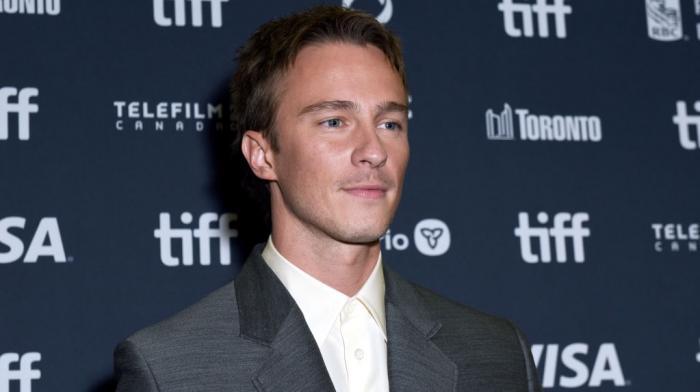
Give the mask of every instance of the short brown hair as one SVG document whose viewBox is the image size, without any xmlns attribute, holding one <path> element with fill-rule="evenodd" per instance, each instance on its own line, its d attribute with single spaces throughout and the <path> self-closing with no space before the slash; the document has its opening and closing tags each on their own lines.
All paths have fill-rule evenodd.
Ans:
<svg viewBox="0 0 700 392">
<path fill-rule="evenodd" d="M 362 45 L 372 45 L 381 50 L 400 77 L 405 89 L 406 85 L 405 68 L 398 38 L 372 16 L 363 12 L 338 6 L 318 6 L 308 10 L 265 23 L 247 40 L 237 53 L 238 66 L 231 82 L 230 92 L 231 106 L 231 127 L 235 135 L 234 146 L 236 153 L 240 153 L 240 145 L 244 132 L 251 130 L 259 131 L 268 139 L 273 150 L 279 150 L 276 134 L 273 130 L 277 104 L 276 85 L 295 60 L 299 52 L 305 47 L 314 44 L 338 42 Z M 243 184 L 255 199 L 263 203 L 265 207 L 269 205 L 269 191 L 266 184 L 253 175 L 250 170 L 243 169 Z"/>
</svg>

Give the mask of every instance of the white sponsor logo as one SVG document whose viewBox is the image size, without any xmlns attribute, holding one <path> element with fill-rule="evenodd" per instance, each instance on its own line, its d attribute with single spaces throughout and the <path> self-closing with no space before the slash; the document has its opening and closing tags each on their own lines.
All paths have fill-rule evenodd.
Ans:
<svg viewBox="0 0 700 392">
<path fill-rule="evenodd" d="M 683 37 L 683 33 L 681 15 L 680 0 L 646 0 L 647 30 L 650 38 L 661 41 L 674 41 L 679 40 Z"/>
<path fill-rule="evenodd" d="M 32 381 L 41 379 L 41 371 L 33 365 L 41 360 L 41 354 L 37 352 L 29 352 L 21 355 L 17 353 L 5 353 L 0 356 L 0 392 L 10 392 L 10 386 L 12 381 L 18 381 L 19 387 L 19 392 L 32 392 Z M 15 367 L 13 363 L 19 363 L 18 369 L 10 369 Z"/>
<path fill-rule="evenodd" d="M 380 5 L 382 6 L 382 10 L 380 12 L 376 17 L 377 21 L 383 24 L 385 24 L 389 22 L 393 14 L 393 7 L 392 0 L 378 0 Z M 342 5 L 343 7 L 350 8 L 355 0 L 343 0 Z"/>
<path fill-rule="evenodd" d="M 688 252 L 697 252 L 700 241 L 700 224 L 696 223 L 687 224 L 675 223 L 652 223 L 651 228 L 654 234 L 654 247 L 655 251 L 660 252 L 668 251 L 677 252 L 684 250 Z"/>
<path fill-rule="evenodd" d="M 164 265 L 172 267 L 181 265 L 188 266 L 194 265 L 193 237 L 198 240 L 199 256 L 198 264 L 205 266 L 212 265 L 211 248 L 211 240 L 218 240 L 219 265 L 231 265 L 231 241 L 238 236 L 238 231 L 230 226 L 237 220 L 237 215 L 232 213 L 217 214 L 212 212 L 202 213 L 199 219 L 197 228 L 171 228 L 171 217 L 169 213 L 159 213 L 159 227 L 154 230 L 154 237 L 160 240 L 160 248 L 161 260 Z M 193 221 L 193 215 L 188 212 L 183 212 L 180 216 L 180 222 L 185 225 L 190 225 Z M 174 244 L 179 247 L 181 257 L 174 255 L 173 248 Z M 211 227 L 211 223 L 216 223 L 215 227 Z M 176 245 L 175 240 L 179 240 Z"/>
<path fill-rule="evenodd" d="M 146 129 L 162 132 L 168 130 L 173 130 L 177 132 L 182 132 L 186 130 L 192 130 L 198 132 L 205 130 L 208 124 L 212 124 L 216 130 L 223 130 L 223 110 L 221 104 L 182 102 L 159 102 L 154 104 L 147 102 L 131 101 L 115 101 L 113 104 L 116 111 L 115 129 L 119 131 L 129 130 L 136 131 L 142 131 Z"/>
<path fill-rule="evenodd" d="M 696 114 L 688 114 L 686 102 L 680 101 L 676 101 L 676 113 L 671 120 L 678 126 L 679 140 L 682 147 L 687 150 L 691 150 L 700 149 L 700 113 L 700 101 L 695 101 L 693 105 Z M 695 132 L 690 132 L 693 127 Z"/>
<path fill-rule="evenodd" d="M 696 360 L 699 364 L 700 362 L 700 350 L 696 355 Z M 700 340 L 699 341 L 700 343 Z"/>
<path fill-rule="evenodd" d="M 552 228 L 544 227 L 531 227 L 528 212 L 519 212 L 518 217 L 518 224 L 513 233 L 520 239 L 521 255 L 523 260 L 528 263 L 548 263 L 552 261 L 551 248 L 551 242 L 554 241 L 555 257 L 557 262 L 564 263 L 568 260 L 567 255 L 567 239 L 571 239 L 574 262 L 581 263 L 585 262 L 584 245 L 584 238 L 590 237 L 590 229 L 583 227 L 583 223 L 589 221 L 589 214 L 584 212 L 575 213 L 561 212 L 554 215 Z M 537 215 L 537 221 L 543 225 L 549 223 L 549 214 L 540 211 Z M 539 254 L 533 250 L 533 237 L 539 250 Z"/>
<path fill-rule="evenodd" d="M 60 14 L 60 0 L 0 0 L 0 14 L 4 13 L 7 14 L 36 14 L 41 15 L 46 14 L 54 16 Z"/>
<path fill-rule="evenodd" d="M 533 37 L 535 33 L 534 22 L 536 15 L 537 27 L 537 33 L 539 37 L 546 38 L 550 36 L 550 16 L 554 17 L 554 29 L 556 38 L 566 38 L 567 34 L 566 27 L 566 15 L 572 14 L 572 7 L 565 4 L 564 0 L 536 0 L 534 4 L 529 4 L 521 2 L 515 2 L 512 0 L 502 0 L 498 5 L 498 9 L 503 13 L 504 21 L 504 27 L 506 34 L 512 37 Z M 516 26 L 516 15 L 520 15 L 521 27 Z"/>
<path fill-rule="evenodd" d="M 0 220 L 0 243 L 8 250 L 0 252 L 0 264 L 12 263 L 21 259 L 25 263 L 36 263 L 39 257 L 50 257 L 55 262 L 62 263 L 72 259 L 66 257 L 61 234 L 56 217 L 46 217 L 41 219 L 35 231 L 25 254 L 25 244 L 22 239 L 10 231 L 12 229 L 24 229 L 26 224 L 26 219 L 22 217 L 5 217 Z"/>
<path fill-rule="evenodd" d="M 9 136 L 10 120 L 9 113 L 17 113 L 18 135 L 18 140 L 29 140 L 30 136 L 30 114 L 39 112 L 38 104 L 29 102 L 31 98 L 39 95 L 39 89 L 32 87 L 28 87 L 20 89 L 13 87 L 2 87 L 0 90 L 0 140 L 7 140 Z M 16 102 L 10 102 L 10 97 L 17 97 Z"/>
<path fill-rule="evenodd" d="M 414 228 L 413 235 L 413 239 L 416 249 L 422 254 L 428 256 L 439 256 L 444 254 L 449 250 L 451 243 L 451 236 L 449 228 L 446 223 L 441 220 L 432 218 L 419 221 Z M 401 233 L 393 233 L 389 229 L 381 239 L 385 250 L 390 251 L 404 251 L 409 247 L 411 242 L 408 235 Z"/>
<path fill-rule="evenodd" d="M 568 388 L 576 388 L 585 386 L 592 387 L 598 387 L 612 384 L 618 387 L 625 386 L 630 383 L 625 380 L 619 357 L 614 343 L 601 343 L 592 365 L 590 365 L 590 359 L 593 353 L 589 351 L 589 345 L 585 343 L 573 343 L 562 347 L 558 344 L 533 344 L 531 348 L 533 358 L 538 369 L 542 374 L 542 387 L 547 388 L 557 387 Z M 558 364 L 564 365 L 565 370 L 559 371 Z"/>
<path fill-rule="evenodd" d="M 155 23 L 160 26 L 168 27 L 173 25 L 173 18 L 166 15 L 166 4 L 173 4 L 167 8 L 172 9 L 171 16 L 174 12 L 174 26 L 187 26 L 187 14 L 189 8 L 190 20 L 191 26 L 198 27 L 203 26 L 204 3 L 209 3 L 210 15 L 210 22 L 212 27 L 218 28 L 222 26 L 222 3 L 228 2 L 228 0 L 153 0 L 153 15 Z"/>
<path fill-rule="evenodd" d="M 450 231 L 446 224 L 442 221 L 437 219 L 424 219 L 415 226 L 414 233 L 414 239 L 417 249 L 423 254 L 429 256 L 438 256 L 447 252 L 450 246 L 451 240 Z"/>
<path fill-rule="evenodd" d="M 539 115 L 531 113 L 528 109 L 520 108 L 513 110 L 507 102 L 500 113 L 494 113 L 493 109 L 488 109 L 485 114 L 487 138 L 491 140 L 513 140 L 517 138 L 524 141 L 590 142 L 600 142 L 602 138 L 602 122 L 598 116 L 548 115 Z M 516 136 L 515 124 L 513 116 L 513 111 L 517 116 L 518 131 Z"/>
</svg>

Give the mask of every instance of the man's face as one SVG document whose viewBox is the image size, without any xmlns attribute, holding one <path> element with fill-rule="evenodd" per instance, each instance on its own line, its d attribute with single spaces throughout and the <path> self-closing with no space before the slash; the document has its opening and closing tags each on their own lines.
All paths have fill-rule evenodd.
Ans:
<svg viewBox="0 0 700 392">
<path fill-rule="evenodd" d="M 295 61 L 278 85 L 279 97 L 274 130 L 277 134 L 279 150 L 271 154 L 275 179 L 271 184 L 273 211 L 273 225 L 282 224 L 285 228 L 301 227 L 314 235 L 322 235 L 344 243 L 366 243 L 375 241 L 386 231 L 398 205 L 409 154 L 407 110 L 407 96 L 400 77 L 377 47 L 342 43 L 327 43 L 305 47 L 300 51 Z"/>
</svg>

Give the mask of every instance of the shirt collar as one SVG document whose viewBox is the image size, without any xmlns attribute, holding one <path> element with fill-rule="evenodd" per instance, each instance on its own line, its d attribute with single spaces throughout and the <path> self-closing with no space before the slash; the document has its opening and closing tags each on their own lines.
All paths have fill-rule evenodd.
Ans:
<svg viewBox="0 0 700 392">
<path fill-rule="evenodd" d="M 371 274 L 355 296 L 349 297 L 313 277 L 282 256 L 275 247 L 270 236 L 262 254 L 266 263 L 280 280 L 297 304 L 302 312 L 312 334 L 319 347 L 324 342 L 346 303 L 356 298 L 362 302 L 382 331 L 385 341 L 386 337 L 385 305 L 384 301 L 385 289 L 381 253 Z"/>
</svg>

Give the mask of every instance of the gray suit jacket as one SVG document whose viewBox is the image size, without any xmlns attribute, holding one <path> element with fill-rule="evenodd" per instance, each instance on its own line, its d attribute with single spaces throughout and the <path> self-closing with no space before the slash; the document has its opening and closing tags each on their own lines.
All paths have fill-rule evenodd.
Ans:
<svg viewBox="0 0 700 392">
<path fill-rule="evenodd" d="M 319 350 L 299 308 L 281 283 L 263 260 L 258 247 L 248 259 L 235 281 L 217 290 L 201 301 L 171 318 L 137 333 L 120 344 L 115 351 L 115 366 L 118 379 L 117 392 L 234 391 L 334 391 Z M 519 331 L 508 321 L 484 314 L 446 299 L 406 281 L 385 267 L 388 366 L 389 384 L 392 391 L 541 391 L 528 346 Z"/>
</svg>

